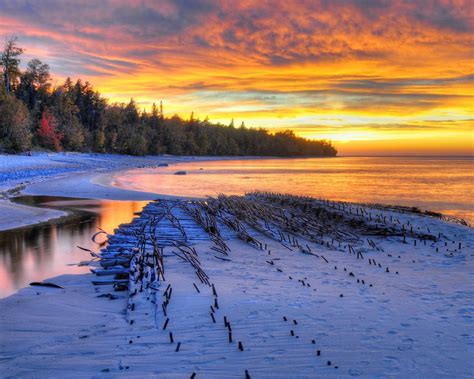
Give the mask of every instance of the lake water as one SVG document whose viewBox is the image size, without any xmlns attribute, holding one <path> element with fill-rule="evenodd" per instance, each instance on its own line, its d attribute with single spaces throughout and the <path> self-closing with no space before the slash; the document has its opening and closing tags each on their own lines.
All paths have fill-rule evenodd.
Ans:
<svg viewBox="0 0 474 379">
<path fill-rule="evenodd" d="M 116 175 L 112 184 L 116 186 L 178 196 L 202 197 L 219 193 L 238 194 L 256 190 L 291 193 L 347 201 L 393 204 L 416 206 L 464 218 L 474 225 L 473 202 L 474 158 L 358 158 L 341 157 L 318 159 L 278 159 L 195 162 L 154 169 L 139 169 Z M 0 297 L 8 296 L 29 283 L 67 273 L 82 273 L 90 271 L 88 267 L 70 265 L 90 258 L 89 254 L 77 248 L 77 245 L 97 250 L 98 246 L 92 243 L 91 236 L 100 228 L 112 233 L 119 224 L 129 221 L 147 202 L 129 201 L 87 200 L 43 197 L 23 197 L 20 202 L 76 211 L 74 215 L 58 223 L 37 226 L 14 231 L 0 232 Z M 178 170 L 187 170 L 187 175 L 173 175 Z"/>
<path fill-rule="evenodd" d="M 199 197 L 221 193 L 232 194 L 241 194 L 255 190 L 297 194 L 342 201 L 393 204 L 419 207 L 428 210 L 436 211 L 463 218 L 474 225 L 473 195 L 474 175 L 474 158 L 387 157 L 340 157 L 335 158 L 242 160 L 234 161 L 195 162 L 154 169 L 139 169 L 115 176 L 113 185 L 126 188 L 171 195 Z M 188 175 L 173 175 L 178 170 L 185 170 Z"/>
<path fill-rule="evenodd" d="M 25 197 L 20 199 L 22 203 L 45 206 L 60 209 L 73 210 L 75 214 L 58 223 L 40 225 L 30 228 L 24 228 L 10 231 L 0 232 L 0 298 L 5 297 L 28 285 L 31 281 L 39 281 L 63 274 L 77 274 L 89 272 L 89 268 L 84 266 L 70 265 L 78 262 L 91 259 L 90 254 L 78 248 L 77 245 L 97 251 L 99 247 L 91 241 L 91 236 L 101 228 L 108 232 L 112 232 L 121 223 L 129 222 L 134 216 L 134 212 L 140 211 L 147 202 L 69 199 L 65 198 L 39 197 Z"/>
</svg>

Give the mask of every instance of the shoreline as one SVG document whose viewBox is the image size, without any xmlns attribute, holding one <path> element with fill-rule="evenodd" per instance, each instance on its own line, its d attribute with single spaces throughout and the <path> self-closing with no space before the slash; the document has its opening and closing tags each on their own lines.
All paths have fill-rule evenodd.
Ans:
<svg viewBox="0 0 474 379">
<path fill-rule="evenodd" d="M 139 168 L 158 168 L 160 163 L 173 164 L 187 162 L 241 159 L 243 157 L 234 157 L 162 156 L 156 156 L 138 157 L 102 154 L 58 153 L 35 153 L 32 157 L 13 155 L 0 155 L 0 160 L 7 168 L 7 174 L 16 173 L 24 169 L 29 164 L 24 162 L 28 160 L 31 168 L 42 164 L 51 166 L 46 174 L 44 168 L 38 171 L 38 175 L 33 174 L 25 179 L 14 179 L 0 184 L 0 211 L 4 216 L 0 222 L 0 232 L 25 227 L 31 227 L 37 224 L 50 221 L 68 215 L 66 213 L 44 207 L 40 208 L 18 204 L 10 201 L 11 198 L 23 195 L 56 196 L 103 200 L 121 200 L 128 201 L 152 200 L 159 197 L 170 198 L 165 195 L 118 188 L 107 184 L 107 180 L 116 173 Z M 89 159 L 97 159 L 101 162 L 88 170 L 87 164 Z M 123 161 L 108 168 L 107 164 L 112 164 L 117 160 Z M 76 168 L 85 160 L 86 168 Z M 20 164 L 15 167 L 15 160 L 20 157 Z M 64 159 L 68 159 L 66 164 L 62 166 Z M 34 162 L 38 159 L 43 162 Z"/>
<path fill-rule="evenodd" d="M 152 200 L 158 198 L 166 199 L 175 198 L 187 198 L 198 199 L 203 197 L 170 195 L 152 192 L 144 192 L 139 189 L 128 188 L 112 184 L 112 178 L 119 173 L 137 169 L 158 168 L 160 163 L 173 164 L 196 162 L 216 161 L 270 159 L 290 159 L 294 158 L 264 157 L 229 157 L 171 156 L 170 155 L 138 157 L 104 154 L 64 153 L 33 153 L 33 156 L 11 155 L 0 155 L 0 211 L 7 216 L 0 220 L 0 231 L 21 227 L 32 226 L 39 222 L 45 222 L 61 216 L 54 211 L 48 212 L 46 207 L 41 211 L 32 208 L 22 207 L 21 211 L 25 217 L 16 217 L 15 212 L 15 205 L 8 199 L 21 195 L 47 195 L 108 200 Z M 21 172 L 26 169 L 26 174 L 24 180 L 13 175 L 14 180 L 2 180 L 2 176 L 8 176 L 13 172 Z M 443 215 L 445 219 L 463 217 L 452 213 L 445 213 L 437 210 Z M 420 208 L 424 213 L 430 213 L 433 209 L 427 206 Z M 397 204 L 411 209 L 412 204 Z M 377 203 L 391 207 L 394 203 Z M 11 217 L 15 222 L 6 221 Z M 6 173 L 1 169 L 6 166 Z M 332 158 L 348 158 L 346 157 L 328 157 Z M 28 174 L 33 170 L 33 175 Z M 303 159 L 308 157 L 297 157 Z"/>
<path fill-rule="evenodd" d="M 39 211 L 34 207 L 19 206 L 8 200 L 14 197 L 26 195 L 73 197 L 102 200 L 114 200 L 133 201 L 176 198 L 178 196 L 124 189 L 110 184 L 108 180 L 117 173 L 140 168 L 157 168 L 164 163 L 170 165 L 181 163 L 217 161 L 268 159 L 293 159 L 288 157 L 234 156 L 177 156 L 167 155 L 142 157 L 110 154 L 65 152 L 61 153 L 44 153 L 34 152 L 31 156 L 21 155 L 0 155 L 0 212 L 6 216 L 0 222 L 0 231 L 29 227 L 64 216 L 54 210 L 49 211 L 46 207 Z M 15 222 L 5 221 L 6 218 L 15 218 Z M 2 181 L 2 174 L 7 175 L 7 180 Z M 18 175 L 24 170 L 28 171 L 26 175 Z M 18 218 L 14 215 L 18 212 L 22 212 Z M 5 174 L 1 169 L 3 165 L 6 170 Z M 334 157 L 320 157 L 324 158 L 336 158 Z M 26 221 L 28 218 L 33 221 Z"/>
</svg>

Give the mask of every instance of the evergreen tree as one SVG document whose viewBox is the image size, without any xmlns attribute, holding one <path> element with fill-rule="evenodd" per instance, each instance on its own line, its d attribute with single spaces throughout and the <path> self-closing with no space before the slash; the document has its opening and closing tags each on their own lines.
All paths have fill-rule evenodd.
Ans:
<svg viewBox="0 0 474 379">
<path fill-rule="evenodd" d="M 9 93 L 16 88 L 17 81 L 20 74 L 19 67 L 20 61 L 19 56 L 25 51 L 17 45 L 17 38 L 11 38 L 6 40 L 4 50 L 0 57 L 0 65 L 2 68 L 3 83 L 5 87 L 6 92 Z"/>
<path fill-rule="evenodd" d="M 22 100 L 27 106 L 30 111 L 35 115 L 39 115 L 48 104 L 51 86 L 51 78 L 49 70 L 49 65 L 43 63 L 37 59 L 32 59 L 27 65 L 26 71 L 20 75 L 20 83 L 16 92 L 18 98 Z"/>
</svg>

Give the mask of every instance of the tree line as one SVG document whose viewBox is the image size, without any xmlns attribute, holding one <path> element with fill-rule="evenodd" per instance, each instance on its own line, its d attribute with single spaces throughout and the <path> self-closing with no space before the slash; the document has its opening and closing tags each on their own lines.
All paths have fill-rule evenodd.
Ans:
<svg viewBox="0 0 474 379">
<path fill-rule="evenodd" d="M 137 155 L 171 154 L 177 155 L 304 156 L 335 156 L 337 152 L 330 142 L 323 140 L 311 140 L 299 137 L 289 130 L 272 134 L 268 130 L 248 128 L 243 124 L 236 128 L 233 121 L 228 125 L 210 122 L 207 118 L 203 120 L 195 119 L 193 115 L 186 120 L 176 115 L 169 117 L 164 116 L 162 103 L 158 106 L 154 104 L 148 112 L 139 108 L 132 98 L 129 103 L 110 103 L 88 82 L 67 78 L 62 85 L 53 86 L 49 66 L 36 58 L 28 62 L 24 71 L 20 70 L 20 57 L 23 52 L 16 39 L 8 39 L 0 58 L 2 76 L 0 80 L 0 151 L 15 153 L 27 151 L 33 148 L 42 148 L 55 151 L 80 151 Z"/>
</svg>

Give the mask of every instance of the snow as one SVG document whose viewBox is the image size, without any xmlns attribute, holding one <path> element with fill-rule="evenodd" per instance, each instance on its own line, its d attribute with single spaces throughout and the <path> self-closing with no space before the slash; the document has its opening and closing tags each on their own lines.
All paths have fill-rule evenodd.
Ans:
<svg viewBox="0 0 474 379">
<path fill-rule="evenodd" d="M 171 245 L 165 248 L 166 280 L 161 282 L 157 291 L 146 291 L 133 298 L 126 292 L 115 292 L 110 285 L 94 286 L 95 275 L 65 275 L 47 280 L 65 288 L 27 287 L 0 302 L 0 370 L 2 377 L 176 377 L 189 378 L 194 371 L 197 378 L 245 377 L 245 369 L 252 378 L 325 377 L 391 377 L 470 378 L 474 376 L 473 353 L 473 279 L 474 233 L 471 228 L 424 216 L 387 209 L 364 207 L 369 211 L 441 237 L 436 241 L 425 244 L 412 238 L 370 236 L 380 251 L 366 243 L 357 249 L 365 256 L 361 260 L 343 248 L 335 249 L 302 239 L 319 257 L 286 248 L 279 242 L 254 230 L 254 235 L 268 247 L 261 251 L 237 238 L 230 230 L 223 234 L 230 251 L 227 260 L 217 259 L 212 242 L 198 236 L 192 242 L 204 270 L 215 287 L 218 295 L 198 280 L 192 267 L 178 260 Z M 31 156 L 0 156 L 0 189 L 6 198 L 18 193 L 99 198 L 152 200 L 157 196 L 152 193 L 129 191 L 107 186 L 114 171 L 177 162 L 177 157 L 142 157 L 65 153 L 54 154 L 36 153 Z M 0 203 L 0 229 L 63 216 L 63 212 L 22 206 L 3 199 Z M 160 309 L 168 285 L 173 289 L 165 315 Z M 229 328 L 224 325 L 224 315 L 231 325 L 233 342 L 228 341 Z M 378 264 L 368 264 L 374 258 Z M 240 340 L 243 352 L 237 347 Z"/>
<path fill-rule="evenodd" d="M 130 156 L 106 154 L 66 153 L 49 153 L 35 152 L 30 155 L 0 155 L 0 230 L 26 226 L 60 217 L 66 214 L 57 210 L 39 209 L 15 204 L 6 199 L 22 194 L 29 195 L 42 195 L 102 199 L 125 200 L 151 200 L 156 198 L 157 194 L 115 188 L 107 185 L 114 172 L 136 168 L 157 167 L 165 163 L 172 163 L 216 159 L 212 157 L 178 157 L 166 155 L 160 156 L 134 157 Z"/>
<path fill-rule="evenodd" d="M 132 298 L 127 292 L 114 292 L 111 286 L 91 286 L 92 275 L 63 276 L 49 280 L 65 289 L 30 287 L 0 302 L 0 370 L 5 377 L 107 377 L 190 377 L 194 371 L 198 378 L 245 377 L 245 369 L 252 378 L 325 377 L 472 377 L 474 373 L 472 323 L 474 234 L 472 229 L 433 218 L 389 210 L 373 209 L 372 211 L 405 224 L 441 237 L 436 241 L 425 244 L 410 238 L 370 236 L 380 250 L 364 245 L 362 259 L 344 249 L 334 249 L 300 238 L 300 243 L 308 244 L 319 257 L 288 249 L 278 242 L 254 231 L 253 235 L 268 246 L 260 250 L 240 240 L 229 230 L 223 234 L 230 251 L 227 260 L 216 259 L 216 252 L 211 250 L 212 242 L 204 240 L 197 233 L 191 240 L 203 268 L 216 289 L 218 297 L 214 296 L 212 288 L 200 283 L 191 266 L 180 261 L 171 252 L 176 249 L 170 246 L 165 247 L 165 281 L 161 282 L 158 291 L 145 291 Z M 160 309 L 169 285 L 173 289 L 165 315 Z M 233 342 L 229 343 L 223 316 L 230 322 Z M 111 294 L 119 298 L 114 300 L 97 296 Z M 188 230 L 194 232 L 197 226 L 187 225 Z M 243 343 L 243 352 L 238 349 L 238 341 Z M 381 266 L 368 263 L 374 258 Z M 213 305 L 216 324 L 211 319 Z M 125 237 L 115 237 L 117 243 Z"/>
<path fill-rule="evenodd" d="M 191 157 L 157 156 L 135 157 L 122 155 L 102 154 L 78 153 L 64 152 L 66 153 L 49 153 L 35 152 L 30 155 L 0 155 L 0 191 L 5 191 L 20 185 L 41 181 L 48 178 L 61 176 L 65 174 L 99 172 L 130 169 L 134 168 L 155 167 L 163 163 L 172 163 L 176 162 L 212 159 L 208 157 Z"/>
<path fill-rule="evenodd" d="M 67 214 L 61 211 L 42 208 L 32 207 L 24 205 L 12 203 L 5 200 L 0 200 L 0 213 L 2 216 L 0 219 L 0 231 L 24 226 L 26 223 L 30 224 L 34 224 L 65 216 Z"/>
</svg>

